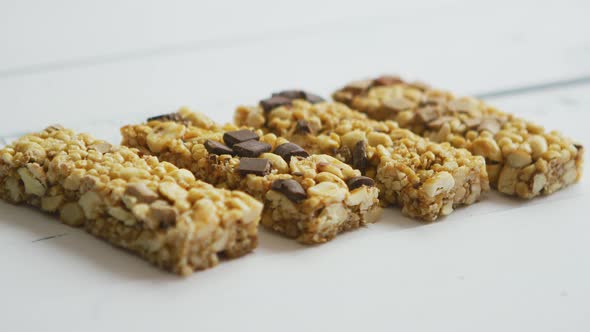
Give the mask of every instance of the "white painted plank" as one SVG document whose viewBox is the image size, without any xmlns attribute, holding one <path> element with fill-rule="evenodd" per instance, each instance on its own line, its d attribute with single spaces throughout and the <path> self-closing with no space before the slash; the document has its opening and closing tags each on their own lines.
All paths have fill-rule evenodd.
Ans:
<svg viewBox="0 0 590 332">
<path fill-rule="evenodd" d="M 533 16 L 525 23 L 522 18 L 523 9 L 515 5 L 512 12 L 501 7 L 482 16 L 466 16 L 460 11 L 444 11 L 428 17 L 428 26 L 410 16 L 405 22 L 375 21 L 371 28 L 342 30 L 337 28 L 306 35 L 204 51 L 186 52 L 174 55 L 148 57 L 136 60 L 69 68 L 41 73 L 0 78 L 0 112 L 11 115 L 11 121 L 0 122 L 0 130 L 4 135 L 38 128 L 58 121 L 70 126 L 88 122 L 121 124 L 144 114 L 155 114 L 175 109 L 181 105 L 191 105 L 211 114 L 217 121 L 229 121 L 236 104 L 253 103 L 275 90 L 292 87 L 306 88 L 327 95 L 341 84 L 351 79 L 384 72 L 396 72 L 411 78 L 420 78 L 461 93 L 477 92 L 589 73 L 588 50 L 580 38 L 579 22 L 587 22 L 581 16 L 560 22 L 558 30 L 546 24 L 546 17 Z M 572 15 L 585 15 L 570 8 Z M 576 33 L 564 33 L 564 26 L 566 32 L 576 28 Z"/>
<path fill-rule="evenodd" d="M 43 70 L 54 70 L 70 64 L 79 66 L 102 61 L 119 61 L 147 54 L 166 54 L 232 47 L 247 44 L 307 37 L 329 32 L 347 36 L 348 47 L 367 47 L 367 39 L 375 45 L 365 49 L 363 59 L 371 61 L 378 70 L 383 70 L 384 63 L 375 62 L 374 53 L 392 55 L 398 53 L 410 54 L 418 60 L 426 60 L 454 71 L 462 71 L 453 62 L 441 61 L 457 52 L 461 60 L 479 59 L 482 64 L 501 70 L 506 67 L 520 75 L 520 66 L 536 65 L 537 74 L 529 80 L 579 72 L 590 52 L 589 25 L 584 16 L 590 7 L 590 3 L 582 0 L 570 0 L 558 2 L 512 1 L 479 2 L 460 0 L 402 2 L 369 0 L 360 5 L 356 2 L 303 0 L 287 8 L 268 0 L 197 2 L 103 1 L 95 4 L 63 1 L 25 1 L 11 2 L 0 11 L 0 42 L 4 45 L 0 57 L 0 75 L 11 76 Z M 329 45 L 332 35 L 324 38 L 324 45 Z M 500 56 L 506 61 L 485 61 Z M 399 71 L 397 63 L 388 65 Z"/>
<path fill-rule="evenodd" d="M 111 0 L 96 2 L 84 2 L 72 0 L 51 1 L 12 1 L 4 3 L 0 12 L 0 41 L 3 45 L 0 54 L 0 72 L 10 69 L 64 61 L 79 58 L 152 51 L 171 48 L 175 49 L 197 44 L 209 45 L 213 42 L 235 43 L 245 39 L 258 39 L 273 36 L 290 35 L 294 32 L 307 32 L 328 27 L 332 24 L 339 24 L 353 18 L 367 21 L 370 17 L 382 15 L 397 19 L 405 15 L 426 9 L 431 10 L 454 3 L 466 3 L 458 0 L 397 2 L 377 0 L 367 0 L 360 4 L 356 2 L 331 0 L 327 1 L 303 0 L 283 4 L 270 0 L 233 1 L 229 0 L 205 1 L 171 1 Z"/>
</svg>

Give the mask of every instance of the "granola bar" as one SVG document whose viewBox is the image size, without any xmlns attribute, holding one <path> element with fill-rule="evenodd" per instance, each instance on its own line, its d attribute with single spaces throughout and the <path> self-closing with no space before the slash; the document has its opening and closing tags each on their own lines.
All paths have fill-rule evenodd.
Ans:
<svg viewBox="0 0 590 332">
<path fill-rule="evenodd" d="M 302 148 L 274 135 L 237 127 L 233 125 L 218 126 L 203 115 L 184 109 L 176 113 L 150 118 L 146 124 L 125 126 L 121 130 L 124 145 L 130 146 L 191 171 L 197 178 L 219 187 L 242 190 L 263 202 L 262 225 L 304 243 L 320 243 L 330 240 L 339 233 L 376 221 L 380 211 L 378 200 L 378 189 L 373 186 L 373 180 L 362 177 L 359 171 L 327 155 L 310 155 Z"/>
<path fill-rule="evenodd" d="M 474 154 L 485 157 L 491 185 L 502 193 L 523 198 L 532 198 L 539 195 L 548 195 L 581 179 L 584 147 L 556 131 L 546 131 L 543 127 L 499 110 L 477 99 L 469 97 L 456 97 L 448 92 L 430 88 L 426 85 L 418 83 L 407 83 L 396 77 L 384 76 L 377 79 L 353 82 L 333 94 L 334 99 L 379 120 L 394 119 L 400 126 L 435 142 L 448 142 L 455 147 L 468 149 Z"/>
<path fill-rule="evenodd" d="M 384 204 L 395 204 L 402 207 L 402 212 L 409 216 L 430 221 L 451 213 L 456 206 L 475 203 L 483 192 L 489 189 L 484 159 L 478 156 L 473 156 L 467 150 L 452 148 L 448 143 L 440 144 L 430 142 L 404 129 L 400 129 L 396 122 L 369 120 L 365 114 L 351 110 L 344 104 L 306 98 L 307 92 L 284 91 L 260 102 L 258 106 L 249 107 L 243 106 L 236 109 L 235 120 L 237 124 L 254 127 L 287 138 L 311 152 L 328 154 L 361 170 L 363 174 L 375 180 L 377 186 L 380 190 L 380 198 Z"/>
<path fill-rule="evenodd" d="M 253 250 L 257 243 L 257 227 L 263 206 L 255 199 L 241 192 L 218 189 L 206 183 L 196 180 L 192 173 L 151 156 L 140 157 L 135 149 L 113 145 L 84 134 L 78 134 L 58 126 L 51 126 L 41 132 L 24 136 L 0 151 L 0 198 L 12 203 L 26 203 L 51 213 L 57 213 L 64 224 L 77 227 L 83 227 L 90 233 L 104 239 L 112 244 L 129 250 L 162 268 L 181 275 L 188 275 L 195 270 L 208 268 L 217 264 L 220 257 L 238 257 Z"/>
</svg>

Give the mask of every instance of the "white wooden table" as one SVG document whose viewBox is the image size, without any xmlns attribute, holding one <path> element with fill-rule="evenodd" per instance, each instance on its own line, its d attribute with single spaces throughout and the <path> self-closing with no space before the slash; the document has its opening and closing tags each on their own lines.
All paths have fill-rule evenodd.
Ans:
<svg viewBox="0 0 590 332">
<path fill-rule="evenodd" d="M 220 1 L 198 4 L 193 2 L 103 1 L 91 4 L 78 1 L 4 1 L 0 6 L 0 136 L 6 140 L 55 122 L 118 142 L 118 127 L 185 105 L 194 106 L 221 122 L 230 121 L 236 104 L 251 104 L 278 89 L 301 87 L 326 95 L 348 80 L 383 73 L 398 73 L 406 77 L 422 79 L 461 94 L 481 94 L 494 104 L 590 144 L 590 3 L 586 1 L 497 1 L 481 3 L 463 0 L 394 2 L 370 0 L 359 2 L 301 0 L 289 3 L 268 0 Z M 396 208 L 388 209 L 379 223 L 341 236 L 327 244 L 310 248 L 262 230 L 260 245 L 255 253 L 183 279 L 160 271 L 141 260 L 35 210 L 0 203 L 0 331 L 250 331 L 589 331 L 590 325 L 590 224 L 586 209 L 590 203 L 590 181 L 586 175 L 580 183 L 552 196 L 525 202 L 490 193 L 477 205 L 462 209 L 439 222 L 425 225 L 402 216 Z"/>
</svg>

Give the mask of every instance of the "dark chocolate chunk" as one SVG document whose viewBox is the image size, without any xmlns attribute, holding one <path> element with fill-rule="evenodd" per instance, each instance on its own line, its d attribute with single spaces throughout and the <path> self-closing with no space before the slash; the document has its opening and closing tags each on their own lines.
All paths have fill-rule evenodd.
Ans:
<svg viewBox="0 0 590 332">
<path fill-rule="evenodd" d="M 285 143 L 280 145 L 272 152 L 282 157 L 285 161 L 290 162 L 292 156 L 308 157 L 309 155 L 304 149 L 297 145 L 293 143 Z"/>
<path fill-rule="evenodd" d="M 204 144 L 205 147 L 208 152 L 212 154 L 220 155 L 227 154 L 232 155 L 235 153 L 232 149 L 225 145 L 219 142 L 211 140 L 206 140 Z"/>
<path fill-rule="evenodd" d="M 372 82 L 376 86 L 385 86 L 403 83 L 403 82 L 399 77 L 395 76 L 388 75 L 384 75 L 384 76 L 379 77 Z"/>
<path fill-rule="evenodd" d="M 313 104 L 323 102 L 326 100 L 319 96 L 308 92 L 304 92 L 304 99 Z"/>
<path fill-rule="evenodd" d="M 360 140 L 355 144 L 352 155 L 352 163 L 353 168 L 360 170 L 362 174 L 366 174 L 365 173 L 368 163 L 366 147 L 366 143 L 364 140 Z"/>
<path fill-rule="evenodd" d="M 290 105 L 292 100 L 292 99 L 285 97 L 277 95 L 260 101 L 260 105 L 263 109 L 265 112 L 269 112 L 275 108 L 279 107 L 280 106 Z"/>
<path fill-rule="evenodd" d="M 172 121 L 179 122 L 183 121 L 183 118 L 177 113 L 167 113 L 169 114 L 164 114 L 156 116 L 151 117 L 147 119 L 147 122 L 154 121 Z"/>
<path fill-rule="evenodd" d="M 374 180 L 368 177 L 364 176 L 358 176 L 348 180 L 347 183 L 349 190 L 353 190 L 358 188 L 362 186 L 366 186 L 370 187 L 374 186 Z"/>
<path fill-rule="evenodd" d="M 279 92 L 273 94 L 272 97 L 276 97 L 278 96 L 287 98 L 291 100 L 298 99 L 306 99 L 306 94 L 304 91 L 300 90 L 286 90 L 284 91 Z"/>
<path fill-rule="evenodd" d="M 306 120 L 299 120 L 296 122 L 296 126 L 295 130 L 297 134 L 310 134 L 311 132 L 311 128 Z"/>
<path fill-rule="evenodd" d="M 250 140 L 233 145 L 233 150 L 238 156 L 243 157 L 257 157 L 263 153 L 268 152 L 272 149 L 271 145 L 266 143 L 254 140 Z"/>
<path fill-rule="evenodd" d="M 258 175 L 259 176 L 263 176 L 269 174 L 271 169 L 271 164 L 269 160 L 262 158 L 251 158 L 245 157 L 240 159 L 240 163 L 237 170 L 243 175 L 250 174 Z"/>
<path fill-rule="evenodd" d="M 323 98 L 315 94 L 301 90 L 286 90 L 278 93 L 274 93 L 271 97 L 284 97 L 290 99 L 290 100 L 301 99 L 305 100 L 311 103 L 317 103 L 325 101 Z"/>
<path fill-rule="evenodd" d="M 243 130 L 232 131 L 224 133 L 223 138 L 224 142 L 230 147 L 233 147 L 234 144 L 236 144 L 247 141 L 252 140 L 258 140 L 259 136 L 254 132 L 250 130 L 245 129 Z"/>
<path fill-rule="evenodd" d="M 295 202 L 299 202 L 307 197 L 307 195 L 303 187 L 296 181 L 292 179 L 280 179 L 274 181 L 271 186 L 271 189 L 279 192 L 283 194 L 290 200 Z"/>
<path fill-rule="evenodd" d="M 583 146 L 580 144 L 574 144 L 574 147 L 579 151 L 583 149 Z"/>
</svg>

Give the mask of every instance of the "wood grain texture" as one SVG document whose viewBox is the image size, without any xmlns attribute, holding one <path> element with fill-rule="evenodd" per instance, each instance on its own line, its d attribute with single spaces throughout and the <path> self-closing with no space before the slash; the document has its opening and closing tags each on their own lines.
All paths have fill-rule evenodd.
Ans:
<svg viewBox="0 0 590 332">
<path fill-rule="evenodd" d="M 84 331 L 241 330 L 272 331 L 584 331 L 590 329 L 590 264 L 585 254 L 590 250 L 586 207 L 590 202 L 590 181 L 586 175 L 581 183 L 551 196 L 525 203 L 492 193 L 473 207 L 460 209 L 440 222 L 425 225 L 404 217 L 395 209 L 387 209 L 380 223 L 344 235 L 334 242 L 318 247 L 304 247 L 263 230 L 256 253 L 184 280 L 167 275 L 120 251 L 34 211 L 0 203 L 0 293 L 0 331 L 37 331 L 41 330 Z M 2 4 L 0 12 L 0 108 L 0 136 L 7 138 L 57 122 L 118 143 L 118 127 L 189 104 L 222 122 L 229 121 L 236 105 L 254 103 L 272 92 L 286 88 L 307 88 L 326 96 L 349 79 L 387 72 L 397 73 L 464 94 L 493 92 L 590 75 L 590 22 L 586 19 L 590 3 L 584 0 L 479 2 L 459 0 L 405 2 L 369 0 L 358 2 L 304 0 L 288 3 L 267 0 L 206 2 L 104 1 L 93 4 L 71 1 L 14 1 Z M 590 144 L 590 84 L 490 97 L 489 102 Z M 64 233 L 68 235 L 35 242 L 31 241 Z"/>
</svg>

